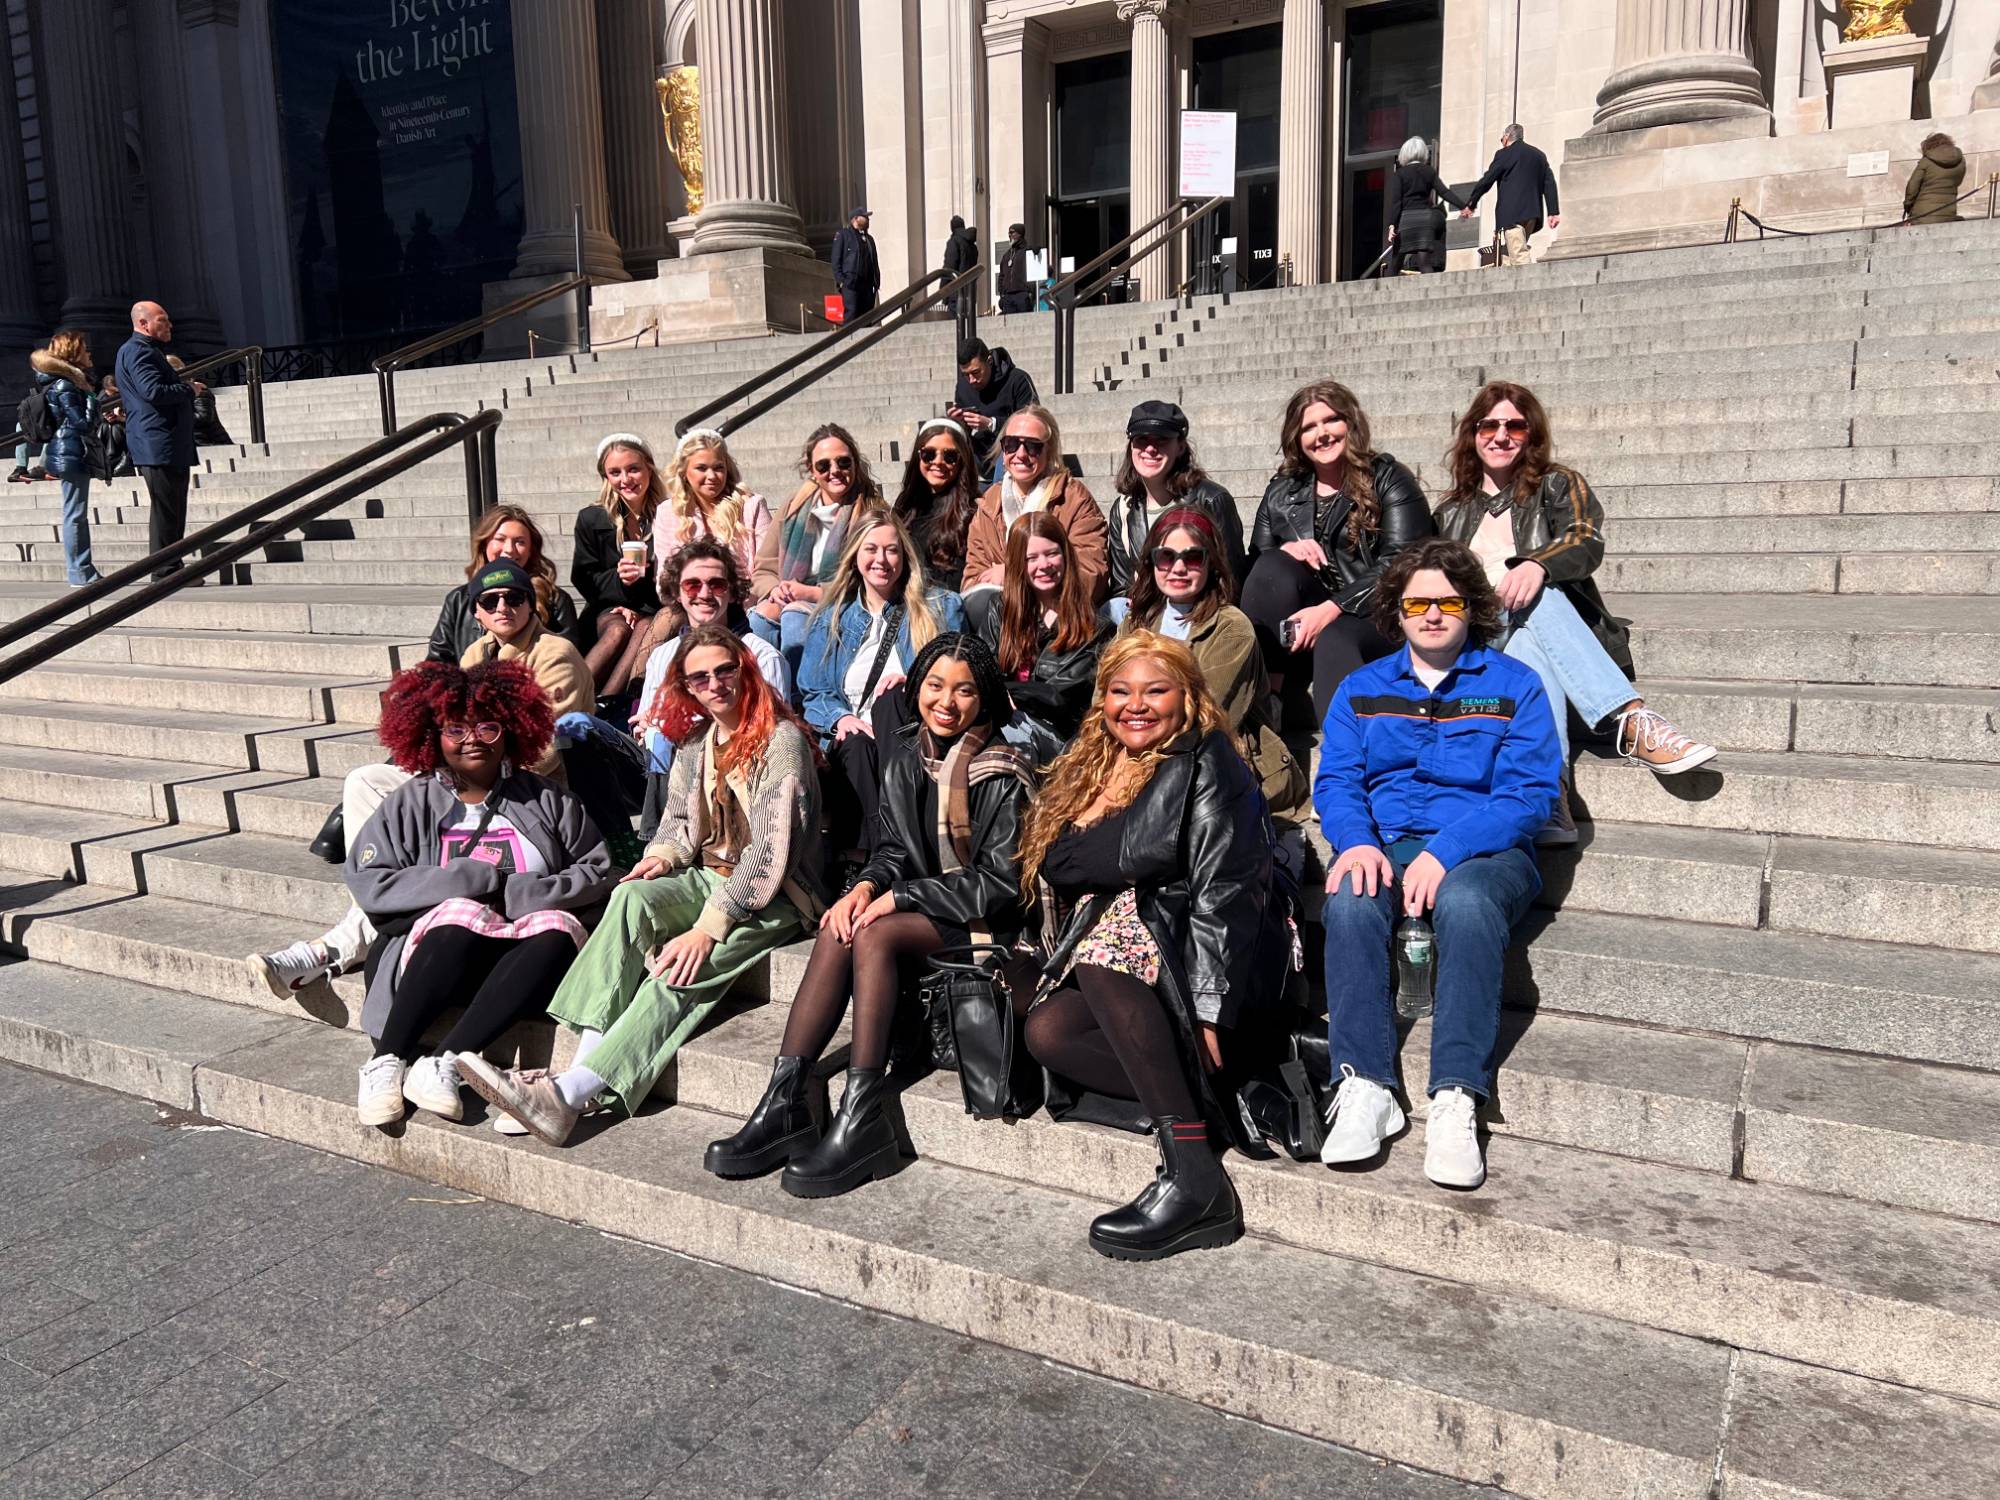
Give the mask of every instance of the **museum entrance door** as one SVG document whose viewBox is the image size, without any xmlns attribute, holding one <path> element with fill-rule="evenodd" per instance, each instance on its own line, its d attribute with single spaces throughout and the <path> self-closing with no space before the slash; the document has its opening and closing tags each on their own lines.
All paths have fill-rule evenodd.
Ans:
<svg viewBox="0 0 2000 1500">
<path fill-rule="evenodd" d="M 1443 37 L 1442 0 L 1401 0 L 1348 10 L 1346 25 L 1345 129 L 1341 154 L 1339 232 L 1335 270 L 1337 279 L 1352 279 L 1366 270 L 1382 252 L 1387 236 L 1391 179 L 1400 145 L 1410 136 L 1421 136 L 1435 147 L 1440 125 Z"/>
</svg>

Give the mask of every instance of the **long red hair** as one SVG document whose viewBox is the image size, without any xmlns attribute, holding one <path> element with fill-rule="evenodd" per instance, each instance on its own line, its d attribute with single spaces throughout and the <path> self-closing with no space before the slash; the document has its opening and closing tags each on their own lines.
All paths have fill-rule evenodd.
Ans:
<svg viewBox="0 0 2000 1500">
<path fill-rule="evenodd" d="M 697 649 L 712 648 L 724 651 L 738 667 L 741 714 L 736 731 L 718 748 L 715 765 L 724 775 L 739 771 L 755 774 L 779 720 L 788 721 L 804 731 L 804 725 L 763 676 L 752 653 L 741 638 L 721 625 L 702 625 L 683 634 L 663 684 L 640 721 L 642 725 L 656 728 L 679 748 L 699 737 L 710 727 L 707 715 L 685 682 L 686 663 Z"/>
</svg>

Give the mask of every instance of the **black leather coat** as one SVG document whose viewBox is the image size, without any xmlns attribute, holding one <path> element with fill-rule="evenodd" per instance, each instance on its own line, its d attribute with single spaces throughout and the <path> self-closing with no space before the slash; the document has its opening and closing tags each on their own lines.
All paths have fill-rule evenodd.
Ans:
<svg viewBox="0 0 2000 1500">
<path fill-rule="evenodd" d="M 980 925 L 992 933 L 992 941 L 1011 945 L 1022 927 L 1018 856 L 1019 832 L 1029 793 L 1025 778 L 1001 771 L 974 778 L 969 789 L 973 864 L 950 874 L 942 873 L 937 785 L 922 766 L 916 741 L 920 728 L 914 722 L 896 731 L 894 750 L 882 756 L 880 799 L 881 835 L 874 854 L 859 876 L 878 892 L 893 892 L 897 911 L 919 912 L 937 922 L 967 929 Z M 1000 745 L 996 739 L 980 756 L 1009 755 L 1026 764 L 1011 748 Z"/>
<path fill-rule="evenodd" d="M 1008 680 L 1005 685 L 1017 713 L 1038 721 L 1065 742 L 1073 738 L 1091 701 L 1099 658 L 1116 631 L 1107 621 L 1100 621 L 1096 634 L 1087 643 L 1067 651 L 1045 650 L 1038 656 L 1027 681 Z M 966 610 L 968 625 L 997 657 L 1002 623 L 1001 593 L 990 589 L 975 593 Z"/>
<path fill-rule="evenodd" d="M 1393 555 L 1436 532 L 1429 504 L 1416 477 L 1390 454 L 1377 454 L 1372 469 L 1379 510 L 1379 529 L 1362 537 L 1358 547 L 1350 541 L 1348 519 L 1354 503 L 1345 493 L 1337 494 L 1317 519 L 1313 477 L 1281 473 L 1273 478 L 1259 506 L 1250 543 L 1251 558 L 1295 540 L 1316 539 L 1330 561 L 1321 576 L 1334 602 L 1347 614 L 1365 613 L 1371 603 L 1377 579 Z"/>
<path fill-rule="evenodd" d="M 1162 512 L 1145 504 L 1142 497 L 1119 495 L 1113 500 L 1108 521 L 1108 572 L 1113 595 L 1128 594 L 1137 562 L 1152 525 Z M 1214 519 L 1239 592 L 1247 570 L 1247 557 L 1240 515 L 1233 495 L 1209 478 L 1194 486 L 1179 504 L 1201 509 Z"/>
</svg>

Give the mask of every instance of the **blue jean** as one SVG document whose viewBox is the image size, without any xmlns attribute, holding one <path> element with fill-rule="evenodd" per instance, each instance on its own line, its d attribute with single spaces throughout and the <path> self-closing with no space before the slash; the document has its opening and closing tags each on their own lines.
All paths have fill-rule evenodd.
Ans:
<svg viewBox="0 0 2000 1500">
<path fill-rule="evenodd" d="M 1492 1091 L 1504 958 L 1513 927 L 1529 909 L 1541 882 L 1532 856 L 1517 847 L 1497 854 L 1470 858 L 1447 872 L 1430 916 L 1437 938 L 1428 1095 L 1448 1087 L 1462 1087 L 1485 1099 Z M 1353 895 L 1351 877 L 1327 897 L 1323 912 L 1330 1055 L 1336 1078 L 1344 1064 L 1362 1078 L 1396 1089 L 1398 1040 L 1390 990 L 1391 936 L 1401 917 L 1400 891 L 1385 886 L 1375 897 Z M 1415 840 L 1403 842 L 1391 853 L 1399 876 L 1422 849 Z"/>
<path fill-rule="evenodd" d="M 26 470 L 32 461 L 40 458 L 43 452 L 43 444 L 24 440 L 16 447 L 16 469 Z"/>
<path fill-rule="evenodd" d="M 803 654 L 811 613 L 810 609 L 787 608 L 782 610 L 779 621 L 773 622 L 755 609 L 748 612 L 748 620 L 753 633 L 782 652 L 787 664 L 796 695 Z"/>
<path fill-rule="evenodd" d="M 85 585 L 100 576 L 92 562 L 88 503 L 91 480 L 86 474 L 79 478 L 63 477 L 60 481 L 62 503 L 60 537 L 66 564 L 68 584 Z"/>
<path fill-rule="evenodd" d="M 1569 599 L 1559 588 L 1546 585 L 1527 610 L 1510 615 L 1502 651 L 1532 668 L 1541 679 L 1550 700 L 1564 767 L 1569 764 L 1568 708 L 1574 707 L 1583 722 L 1595 726 L 1635 699 L 1634 686 L 1611 659 Z"/>
</svg>

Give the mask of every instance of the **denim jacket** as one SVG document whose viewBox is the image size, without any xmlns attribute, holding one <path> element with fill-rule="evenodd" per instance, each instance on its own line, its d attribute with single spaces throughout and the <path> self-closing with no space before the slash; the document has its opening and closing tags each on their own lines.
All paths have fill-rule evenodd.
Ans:
<svg viewBox="0 0 2000 1500">
<path fill-rule="evenodd" d="M 804 716 L 824 740 L 830 738 L 840 718 L 853 713 L 845 694 L 845 679 L 870 628 L 870 617 L 862 601 L 852 600 L 840 614 L 840 640 L 834 644 L 830 613 L 821 609 L 813 613 L 804 645 L 798 676 Z M 964 627 L 964 615 L 959 595 L 934 589 L 926 591 L 926 600 L 942 631 L 957 631 Z M 907 613 L 902 620 L 896 643 L 902 669 L 906 670 L 915 655 Z"/>
</svg>

